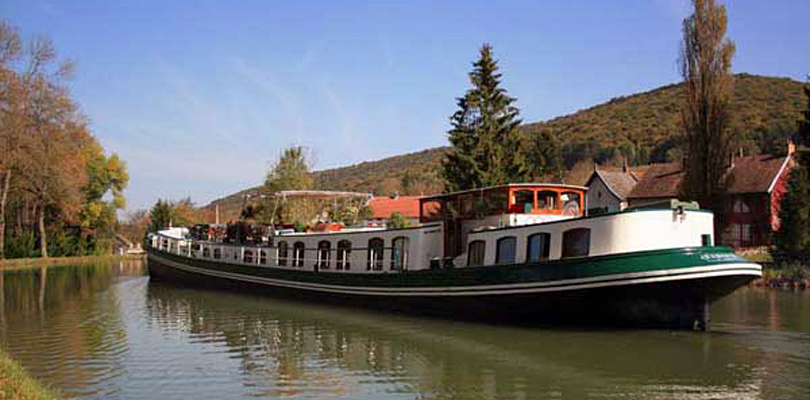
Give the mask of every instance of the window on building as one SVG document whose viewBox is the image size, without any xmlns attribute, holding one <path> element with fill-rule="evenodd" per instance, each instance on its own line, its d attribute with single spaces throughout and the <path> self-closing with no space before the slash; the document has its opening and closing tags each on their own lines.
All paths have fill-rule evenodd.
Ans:
<svg viewBox="0 0 810 400">
<path fill-rule="evenodd" d="M 279 241 L 277 248 L 277 266 L 286 266 L 288 257 L 288 245 L 286 241 Z"/>
<path fill-rule="evenodd" d="M 557 208 L 557 192 L 551 191 L 537 191 L 537 208 L 543 210 L 552 210 Z"/>
<path fill-rule="evenodd" d="M 379 238 L 371 238 L 368 243 L 368 259 L 367 270 L 382 270 L 383 266 L 383 261 L 384 243 L 383 239 Z"/>
<path fill-rule="evenodd" d="M 316 263 L 319 269 L 330 269 L 331 247 L 331 243 L 325 240 L 318 243 L 318 255 Z"/>
<path fill-rule="evenodd" d="M 336 270 L 350 270 L 350 263 L 349 259 L 351 251 L 351 242 L 347 240 L 342 240 L 338 242 L 337 249 Z"/>
<path fill-rule="evenodd" d="M 498 239 L 496 247 L 496 264 L 514 264 L 516 256 L 516 238 L 513 236 L 509 236 Z"/>
<path fill-rule="evenodd" d="M 743 199 L 739 199 L 739 198 L 734 201 L 733 206 L 733 211 L 734 213 L 743 214 L 751 212 L 750 208 L 747 203 Z"/>
<path fill-rule="evenodd" d="M 484 262 L 486 242 L 482 240 L 477 240 L 471 242 L 468 247 L 468 263 L 467 265 L 471 267 L 482 266 Z"/>
<path fill-rule="evenodd" d="M 216 259 L 220 259 L 221 257 L 221 251 L 219 248 L 215 248 L 213 251 L 213 258 Z"/>
<path fill-rule="evenodd" d="M 391 270 L 395 270 L 402 271 L 407 269 L 408 259 L 409 243 L 409 239 L 406 237 L 399 237 L 394 239 L 392 243 L 391 264 Z"/>
<path fill-rule="evenodd" d="M 243 262 L 246 263 L 252 263 L 253 261 L 253 252 L 249 250 L 244 250 L 243 255 Z"/>
<path fill-rule="evenodd" d="M 259 260 L 260 264 L 265 265 L 267 264 L 267 255 L 266 251 L 262 250 L 260 250 L 259 253 Z"/>
<path fill-rule="evenodd" d="M 550 239 L 551 235 L 548 233 L 538 233 L 529 236 L 527 244 L 527 262 L 531 263 L 546 260 L 548 260 L 550 255 Z"/>
<path fill-rule="evenodd" d="M 586 256 L 589 254 L 590 240 L 590 229 L 586 228 L 576 228 L 563 232 L 562 256 L 563 258 L 568 257 L 575 257 Z"/>
<path fill-rule="evenodd" d="M 292 267 L 303 267 L 304 265 L 305 246 L 303 242 L 295 242 L 293 248 L 293 258 Z"/>
</svg>

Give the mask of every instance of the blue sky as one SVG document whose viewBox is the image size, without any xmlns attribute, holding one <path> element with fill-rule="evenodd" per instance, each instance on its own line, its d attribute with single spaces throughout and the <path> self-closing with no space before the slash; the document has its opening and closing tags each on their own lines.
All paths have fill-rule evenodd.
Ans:
<svg viewBox="0 0 810 400">
<path fill-rule="evenodd" d="M 148 208 L 159 198 L 178 199 L 189 195 L 198 205 L 261 182 L 270 164 L 284 147 L 294 144 L 310 147 L 317 169 L 342 166 L 447 144 L 448 117 L 455 109 L 455 99 L 468 88 L 467 74 L 482 42 L 492 43 L 504 75 L 503 86 L 517 99 L 523 121 L 532 122 L 569 114 L 618 96 L 643 91 L 678 81 L 677 58 L 682 19 L 689 13 L 690 2 L 681 0 L 591 1 L 383 1 L 371 2 L 327 1 L 75 1 L 4 0 L 0 5 L 0 17 L 21 28 L 25 35 L 40 34 L 52 38 L 61 56 L 77 61 L 78 68 L 70 86 L 106 150 L 120 154 L 127 161 L 130 177 L 128 209 Z M 807 29 L 810 0 L 737 0 L 728 2 L 729 36 L 738 46 L 733 71 L 804 79 L 810 70 Z"/>
</svg>

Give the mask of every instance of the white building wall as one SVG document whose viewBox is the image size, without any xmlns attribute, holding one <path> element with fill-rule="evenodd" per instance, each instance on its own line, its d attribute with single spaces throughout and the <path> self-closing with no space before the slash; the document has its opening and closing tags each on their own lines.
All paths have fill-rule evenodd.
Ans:
<svg viewBox="0 0 810 400">
<path fill-rule="evenodd" d="M 597 177 L 590 181 L 589 189 L 587 192 L 587 206 L 589 209 L 594 208 L 607 208 L 608 212 L 615 212 L 620 211 L 624 208 L 621 200 L 613 194 L 601 178 Z"/>
</svg>

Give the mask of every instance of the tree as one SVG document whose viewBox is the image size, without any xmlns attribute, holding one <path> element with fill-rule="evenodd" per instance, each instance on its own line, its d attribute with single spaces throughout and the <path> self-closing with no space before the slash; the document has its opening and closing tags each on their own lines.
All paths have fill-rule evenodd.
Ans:
<svg viewBox="0 0 810 400">
<path fill-rule="evenodd" d="M 563 166 L 561 146 L 558 139 L 554 136 L 550 130 L 545 129 L 533 134 L 529 137 L 528 152 L 528 161 L 531 177 L 535 180 L 547 180 L 558 181 L 562 180 Z"/>
<path fill-rule="evenodd" d="M 493 57 L 492 48 L 488 43 L 481 46 L 479 59 L 473 63 L 473 71 L 468 75 L 472 86 L 463 97 L 457 99 L 458 110 L 450 117 L 452 129 L 447 133 L 451 146 L 443 162 L 443 176 L 447 191 L 455 191 L 525 180 L 528 176 L 529 170 L 522 148 L 518 128 L 521 122 L 518 118 L 519 110 L 512 105 L 517 99 L 508 96 L 505 89 L 499 87 L 501 75 L 498 71 L 497 61 Z"/>
<path fill-rule="evenodd" d="M 159 199 L 153 207 L 151 208 L 149 217 L 150 219 L 149 232 L 156 232 L 166 228 L 170 225 L 172 217 L 172 208 L 169 201 L 164 201 Z"/>
<path fill-rule="evenodd" d="M 777 259 L 783 262 L 798 262 L 806 265 L 810 264 L 810 155 L 804 150 L 799 152 L 795 160 L 796 164 L 790 172 L 787 191 L 781 201 L 779 210 L 780 224 L 778 230 L 775 234 L 776 254 Z M 810 87 L 805 87 L 804 91 L 807 98 L 807 108 L 803 113 L 803 119 L 799 122 L 796 137 L 798 143 L 805 146 L 810 145 Z"/>
<path fill-rule="evenodd" d="M 315 205 L 311 201 L 304 199 L 288 199 L 277 207 L 277 202 L 273 195 L 281 190 L 309 190 L 314 188 L 314 180 L 310 171 L 310 161 L 306 154 L 306 149 L 301 146 L 292 146 L 283 150 L 281 154 L 267 174 L 261 193 L 264 197 L 260 202 L 258 209 L 256 213 L 261 221 L 266 223 L 283 221 L 289 223 L 299 223 L 303 225 L 309 224 L 316 215 Z"/>
<path fill-rule="evenodd" d="M 22 49 L 22 45 L 19 32 L 14 28 L 4 21 L 0 21 L 0 154 L 4 155 L 0 159 L 0 259 L 5 258 L 6 209 L 11 182 L 12 167 L 17 157 L 17 147 L 14 137 L 19 131 L 13 111 L 18 104 L 19 92 L 19 83 L 16 75 L 9 64 L 18 58 Z"/>
<path fill-rule="evenodd" d="M 727 22 L 725 6 L 715 4 L 715 0 L 693 0 L 694 13 L 683 21 L 683 40 L 680 57 L 680 70 L 685 84 L 685 94 L 681 110 L 681 116 L 686 139 L 686 151 L 685 176 L 681 190 L 688 199 L 697 200 L 703 207 L 712 208 L 717 207 L 724 190 L 724 177 L 728 162 L 730 133 L 729 126 L 731 116 L 729 112 L 733 77 L 731 63 L 735 50 L 735 44 L 725 37 Z"/>
</svg>

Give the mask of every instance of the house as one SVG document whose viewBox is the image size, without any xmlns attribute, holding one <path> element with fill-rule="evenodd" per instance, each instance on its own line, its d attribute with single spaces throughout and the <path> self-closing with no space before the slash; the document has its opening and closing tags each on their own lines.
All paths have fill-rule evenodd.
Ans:
<svg viewBox="0 0 810 400">
<path fill-rule="evenodd" d="M 387 222 L 394 213 L 399 213 L 408 220 L 413 225 L 418 224 L 420 215 L 420 204 L 419 200 L 422 196 L 396 196 L 386 196 L 374 197 L 369 200 L 368 204 L 371 214 L 366 221 L 370 225 L 375 225 L 382 226 Z"/>
<path fill-rule="evenodd" d="M 626 164 L 620 169 L 609 169 L 600 167 L 595 164 L 593 172 L 585 185 L 588 189 L 587 196 L 588 214 L 595 214 L 609 212 L 615 212 L 623 210 L 628 206 L 627 197 L 636 185 L 643 173 L 643 169 L 635 167 L 632 171 Z"/>
<path fill-rule="evenodd" d="M 771 233 L 779 229 L 779 203 L 786 190 L 789 172 L 793 165 L 793 155 L 796 147 L 791 143 L 788 147 L 788 156 L 759 155 L 731 158 L 726 177 L 726 194 L 720 209 L 715 212 L 716 243 L 737 248 L 758 246 L 770 244 Z M 629 207 L 647 206 L 679 197 L 680 189 L 684 174 L 681 163 L 653 164 L 627 197 Z"/>
</svg>

